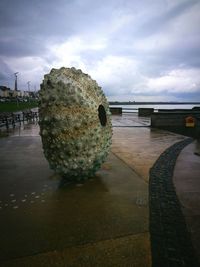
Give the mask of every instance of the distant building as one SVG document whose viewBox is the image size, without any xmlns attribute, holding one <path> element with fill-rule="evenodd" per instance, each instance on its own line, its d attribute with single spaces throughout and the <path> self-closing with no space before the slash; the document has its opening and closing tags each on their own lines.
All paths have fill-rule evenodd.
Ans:
<svg viewBox="0 0 200 267">
<path fill-rule="evenodd" d="M 12 90 L 9 88 L 5 86 L 0 86 L 0 97 L 11 97 L 12 95 Z"/>
<path fill-rule="evenodd" d="M 30 95 L 30 91 L 23 91 L 23 97 L 29 97 Z"/>
<path fill-rule="evenodd" d="M 17 90 L 12 90 L 9 88 L 5 86 L 0 86 L 0 97 L 3 98 L 17 98 L 15 97 L 23 98 L 27 98 L 29 97 L 34 98 L 38 98 L 38 95 L 39 93 L 35 91 L 36 92 L 31 91 L 27 91 Z"/>
<path fill-rule="evenodd" d="M 19 90 L 13 90 L 12 92 L 12 96 L 15 97 L 21 97 L 21 91 Z"/>
</svg>

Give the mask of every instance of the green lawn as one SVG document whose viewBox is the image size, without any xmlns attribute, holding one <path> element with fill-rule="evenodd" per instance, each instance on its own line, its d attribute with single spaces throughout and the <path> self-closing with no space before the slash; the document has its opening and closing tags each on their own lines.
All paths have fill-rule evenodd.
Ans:
<svg viewBox="0 0 200 267">
<path fill-rule="evenodd" d="M 21 111 L 25 109 L 30 109 L 38 106 L 38 102 L 36 101 L 30 101 L 30 103 L 28 102 L 21 102 L 15 103 L 17 102 L 6 102 L 0 103 L 0 112 L 10 112 Z"/>
</svg>

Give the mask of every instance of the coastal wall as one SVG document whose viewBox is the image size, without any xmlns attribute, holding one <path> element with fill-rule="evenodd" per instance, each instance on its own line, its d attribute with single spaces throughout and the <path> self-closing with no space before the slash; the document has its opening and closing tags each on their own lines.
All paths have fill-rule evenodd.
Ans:
<svg viewBox="0 0 200 267">
<path fill-rule="evenodd" d="M 198 112 L 190 110 L 188 111 L 178 111 L 172 112 L 174 111 L 166 112 L 161 112 L 153 113 L 151 116 L 151 127 L 167 130 L 181 134 L 188 136 L 190 136 L 196 138 L 200 138 L 200 112 Z"/>
<path fill-rule="evenodd" d="M 110 107 L 110 111 L 112 115 L 121 115 L 122 113 L 122 107 Z"/>
<path fill-rule="evenodd" d="M 138 116 L 151 116 L 149 115 L 153 114 L 154 110 L 154 108 L 138 108 Z"/>
</svg>

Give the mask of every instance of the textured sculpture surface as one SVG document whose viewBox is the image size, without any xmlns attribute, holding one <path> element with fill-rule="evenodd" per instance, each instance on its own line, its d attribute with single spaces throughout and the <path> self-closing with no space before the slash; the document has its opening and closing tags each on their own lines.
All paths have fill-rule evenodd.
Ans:
<svg viewBox="0 0 200 267">
<path fill-rule="evenodd" d="M 45 75 L 41 85 L 40 96 L 39 114 L 40 118 L 40 133 L 42 140 L 44 153 L 52 169 L 66 178 L 78 180 L 84 179 L 93 175 L 98 170 L 108 154 L 111 143 L 112 129 L 109 106 L 105 96 L 103 92 L 96 82 L 89 75 L 85 74 L 80 70 L 73 68 L 63 68 L 59 69 L 52 69 L 50 73 Z"/>
</svg>

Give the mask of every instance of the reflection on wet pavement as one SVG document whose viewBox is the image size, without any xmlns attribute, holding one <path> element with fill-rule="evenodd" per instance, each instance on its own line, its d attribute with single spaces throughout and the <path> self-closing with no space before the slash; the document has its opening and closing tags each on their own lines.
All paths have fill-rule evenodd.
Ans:
<svg viewBox="0 0 200 267">
<path fill-rule="evenodd" d="M 105 163 L 93 178 L 84 183 L 70 184 L 63 180 L 50 169 L 42 151 L 41 139 L 39 135 L 39 126 L 37 122 L 21 125 L 9 130 L 9 138 L 0 138 L 0 162 L 1 168 L 0 191 L 0 210 L 1 214 L 0 227 L 4 230 L 1 236 L 0 253 L 0 259 L 9 261 L 3 266 L 12 266 L 12 262 L 17 261 L 16 266 L 36 266 L 41 260 L 41 256 L 48 266 L 56 266 L 58 261 L 62 267 L 67 265 L 63 261 L 65 256 L 70 255 L 71 249 L 74 249 L 74 258 L 66 257 L 70 266 L 81 266 L 83 260 L 87 261 L 89 256 L 93 261 L 91 266 L 103 266 L 109 261 L 111 266 L 118 266 L 112 262 L 120 263 L 120 266 L 132 266 L 133 261 L 138 266 L 151 266 L 151 256 L 149 232 L 148 181 L 149 170 L 155 161 L 163 151 L 174 143 L 186 137 L 165 131 L 153 129 L 149 127 L 150 122 L 149 118 L 141 118 L 134 114 L 125 114 L 121 116 L 112 116 L 113 135 L 111 152 Z M 104 253 L 99 259 L 106 246 L 108 253 Z M 54 256 L 56 264 L 50 265 Z M 57 256 L 51 253 L 57 249 Z M 132 241 L 127 243 L 127 236 Z"/>
<path fill-rule="evenodd" d="M 125 266 L 127 262 L 132 262 L 137 254 L 143 256 L 138 260 L 142 266 L 150 266 L 150 247 L 148 229 L 148 186 L 125 164 L 111 153 L 106 162 L 93 178 L 88 180 L 84 183 L 77 183 L 69 184 L 51 171 L 44 157 L 39 136 L 23 136 L 19 135 L 0 139 L 0 166 L 1 170 L 0 189 L 0 227 L 5 230 L 1 233 L 0 254 L 0 260 L 4 260 L 3 266 L 7 266 L 17 259 L 18 266 L 38 266 L 38 262 L 33 264 L 30 255 L 40 262 L 40 254 L 57 250 L 60 254 L 64 248 L 67 254 L 69 249 L 78 247 L 76 254 L 74 266 L 79 266 L 79 260 L 86 255 L 80 249 L 80 245 L 87 248 L 88 244 L 93 244 L 91 248 L 92 256 L 95 260 L 104 246 L 104 242 L 112 240 L 108 247 L 110 254 L 98 260 L 104 265 L 105 258 L 118 261 L 123 260 L 120 266 Z M 115 256 L 115 247 L 120 237 L 120 249 Z M 48 254 L 46 266 L 54 266 L 49 263 L 52 258 Z M 126 250 L 126 257 L 121 259 L 124 246 Z M 127 236 L 131 237 L 131 242 L 127 243 Z M 62 262 L 59 266 L 68 266 Z M 91 266 L 98 266 L 96 262 Z M 27 262 L 22 265 L 21 261 Z"/>
<path fill-rule="evenodd" d="M 112 116 L 113 133 L 112 144 L 112 152 L 119 157 L 131 167 L 148 182 L 148 174 L 150 168 L 162 152 L 168 147 L 176 142 L 184 139 L 185 137 L 171 132 L 155 129 L 150 128 L 150 117 L 139 117 L 137 113 L 127 113 L 129 114 L 115 115 Z M 29 123 L 25 123 L 21 125 L 16 125 L 16 127 L 9 129 L 9 137 L 15 137 L 19 136 L 23 137 L 30 136 L 39 136 L 39 126 L 37 121 Z"/>
<path fill-rule="evenodd" d="M 113 127 L 146 127 L 150 126 L 150 118 L 148 117 L 140 117 L 135 113 L 128 114 L 118 115 L 116 115 L 112 116 L 112 123 Z M 6 132 L 11 136 L 39 136 L 39 128 L 38 121 L 32 121 L 30 122 L 25 122 L 20 125 L 21 124 L 16 124 L 15 127 L 11 127 L 7 130 L 5 129 L 1 129 Z"/>
<path fill-rule="evenodd" d="M 126 113 L 128 114 L 117 115 L 113 115 L 112 118 L 112 123 L 113 127 L 133 127 L 150 126 L 150 117 L 139 117 L 137 113 Z"/>
<path fill-rule="evenodd" d="M 112 152 L 125 162 L 139 174 L 144 180 L 148 182 L 149 176 L 149 170 L 162 152 L 167 148 L 178 141 L 182 140 L 186 137 L 170 132 L 157 129 L 150 128 L 147 123 L 146 127 L 131 127 L 126 128 L 116 127 L 113 128 Z M 122 115 L 120 120 L 117 115 L 117 117 L 113 116 L 114 123 L 115 125 L 115 120 L 122 122 L 124 126 L 128 126 L 132 124 L 132 126 L 137 125 L 142 122 L 148 121 L 148 118 L 142 118 L 138 117 L 134 114 L 129 114 L 127 115 Z M 135 125 L 134 121 L 138 121 Z"/>
<path fill-rule="evenodd" d="M 20 125 L 18 124 L 16 124 L 16 126 L 12 128 L 9 128 L 7 132 L 9 135 L 10 136 L 39 136 L 39 126 L 37 121 L 32 121 L 34 122 L 26 122 Z"/>
</svg>

